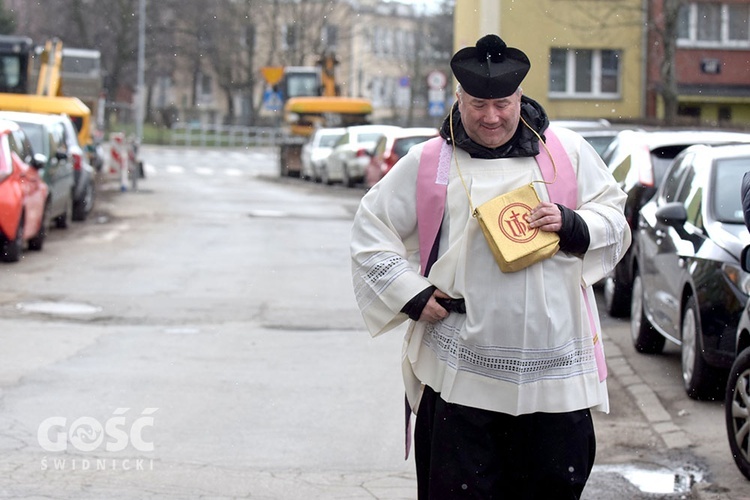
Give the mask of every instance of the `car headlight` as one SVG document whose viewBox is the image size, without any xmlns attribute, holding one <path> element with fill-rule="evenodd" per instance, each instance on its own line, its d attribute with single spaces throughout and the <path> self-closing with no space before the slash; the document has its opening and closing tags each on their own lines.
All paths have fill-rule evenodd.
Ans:
<svg viewBox="0 0 750 500">
<path fill-rule="evenodd" d="M 722 271 L 732 283 L 736 286 L 746 295 L 750 296 L 750 274 L 743 271 L 738 264 L 723 263 L 722 267 Z"/>
</svg>

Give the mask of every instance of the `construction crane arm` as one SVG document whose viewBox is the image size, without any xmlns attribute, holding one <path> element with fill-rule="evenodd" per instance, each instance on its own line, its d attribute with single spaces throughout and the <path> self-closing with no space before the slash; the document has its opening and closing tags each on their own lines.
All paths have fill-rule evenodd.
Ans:
<svg viewBox="0 0 750 500">
<path fill-rule="evenodd" d="M 41 62 L 37 87 L 36 94 L 42 96 L 61 96 L 62 80 L 61 72 L 62 70 L 62 59 L 63 45 L 61 40 L 55 38 L 47 41 L 41 56 Z"/>
</svg>

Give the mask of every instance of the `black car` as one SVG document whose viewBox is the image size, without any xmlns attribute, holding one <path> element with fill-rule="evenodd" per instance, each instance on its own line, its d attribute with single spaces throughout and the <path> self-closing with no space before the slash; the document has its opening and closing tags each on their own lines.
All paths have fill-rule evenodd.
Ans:
<svg viewBox="0 0 750 500">
<path fill-rule="evenodd" d="M 726 428 L 730 447 L 735 463 L 744 476 L 750 479 L 750 300 L 742 315 L 737 329 L 736 344 L 736 358 L 731 368 L 726 388 L 724 403 Z M 744 272 L 750 272 L 750 245 L 743 250 L 741 258 L 741 264 Z"/>
<path fill-rule="evenodd" d="M 750 143 L 750 134 L 710 130 L 639 130 L 622 130 L 602 155 L 604 162 L 627 195 L 624 212 L 633 236 L 633 243 L 604 283 L 605 308 L 611 316 L 626 317 L 630 313 L 631 293 L 633 286 L 633 260 L 635 256 L 633 249 L 636 245 L 638 215 L 641 208 L 656 192 L 659 187 L 665 172 L 676 156 L 689 146 L 699 144 L 716 144 L 730 142 L 741 142 Z"/>
<path fill-rule="evenodd" d="M 668 339 L 681 346 L 682 375 L 686 393 L 696 399 L 712 399 L 724 393 L 726 376 L 735 356 L 735 338 L 738 322 L 750 292 L 750 276 L 740 267 L 740 254 L 750 237 L 744 223 L 739 192 L 742 177 L 750 167 L 750 145 L 694 146 L 681 153 L 670 166 L 655 196 L 641 208 L 633 251 L 633 285 L 631 307 L 631 324 L 632 340 L 637 351 L 644 353 L 659 353 Z"/>
</svg>

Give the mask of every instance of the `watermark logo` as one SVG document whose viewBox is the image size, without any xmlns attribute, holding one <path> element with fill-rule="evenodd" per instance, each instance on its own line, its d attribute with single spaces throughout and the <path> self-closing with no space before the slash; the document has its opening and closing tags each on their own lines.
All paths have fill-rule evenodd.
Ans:
<svg viewBox="0 0 750 500">
<path fill-rule="evenodd" d="M 90 416 L 83 416 L 71 421 L 65 417 L 59 416 L 50 417 L 41 422 L 38 428 L 37 437 L 40 447 L 47 452 L 64 452 L 72 449 L 82 452 L 121 452 L 129 448 L 138 452 L 154 452 L 154 442 L 147 439 L 150 435 L 149 429 L 154 427 L 154 415 L 159 408 L 146 408 L 134 418 L 128 418 L 129 408 L 119 408 L 114 411 L 112 416 L 103 422 Z M 124 459 L 119 462 L 124 470 L 131 470 L 130 464 L 136 464 L 132 470 L 143 470 L 142 459 L 134 460 Z M 88 459 L 79 460 L 81 469 L 87 469 Z M 110 466 L 100 467 L 98 462 L 106 462 L 102 460 L 96 460 L 97 464 L 96 469 L 111 468 Z M 41 464 L 44 469 L 48 466 L 46 456 Z M 72 468 L 76 470 L 76 461 L 71 460 Z M 116 467 L 117 461 L 113 459 L 110 465 Z M 66 468 L 64 458 L 61 467 Z M 154 468 L 152 458 L 150 467 Z M 55 463 L 61 462 L 55 459 Z"/>
</svg>

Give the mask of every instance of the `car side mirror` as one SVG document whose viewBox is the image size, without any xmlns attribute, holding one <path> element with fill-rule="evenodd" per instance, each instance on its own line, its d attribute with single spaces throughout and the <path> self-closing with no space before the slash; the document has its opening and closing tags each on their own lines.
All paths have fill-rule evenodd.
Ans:
<svg viewBox="0 0 750 500">
<path fill-rule="evenodd" d="M 670 202 L 658 208 L 655 213 L 656 218 L 661 222 L 669 226 L 676 228 L 681 228 L 687 221 L 687 211 L 684 205 L 679 202 Z"/>
<path fill-rule="evenodd" d="M 741 253 L 740 262 L 742 269 L 746 272 L 750 272 L 750 244 L 743 249 Z"/>
<path fill-rule="evenodd" d="M 38 154 L 34 154 L 31 162 L 31 166 L 36 169 L 39 170 L 45 167 L 48 161 L 47 156 L 41 153 L 36 153 Z"/>
</svg>

